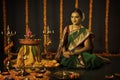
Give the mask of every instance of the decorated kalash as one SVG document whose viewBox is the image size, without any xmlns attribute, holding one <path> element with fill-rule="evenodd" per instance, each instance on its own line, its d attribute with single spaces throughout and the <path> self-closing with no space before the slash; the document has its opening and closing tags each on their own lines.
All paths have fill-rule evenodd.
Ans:
<svg viewBox="0 0 120 80">
<path fill-rule="evenodd" d="M 41 44 L 40 43 L 41 39 L 37 39 L 33 38 L 36 36 L 34 35 L 33 35 L 29 27 L 28 30 L 24 36 L 26 37 L 23 39 L 19 39 L 19 44 L 20 42 L 21 46 L 17 55 L 17 58 L 15 64 L 12 65 L 12 67 L 11 69 L 8 65 L 7 71 L 1 72 L 0 76 L 0 80 L 40 80 L 38 79 L 46 80 L 50 80 L 51 71 L 47 68 L 51 68 L 58 67 L 59 65 L 59 64 L 56 60 L 44 57 L 41 56 L 43 56 L 44 53 L 41 51 L 40 46 Z M 44 55 L 44 56 L 48 56 L 46 55 Z"/>
<path fill-rule="evenodd" d="M 59 65 L 56 60 L 50 59 L 46 59 L 46 57 L 44 58 L 41 56 L 45 54 L 41 51 L 40 47 L 41 43 L 40 45 L 40 39 L 36 39 L 34 38 L 35 34 L 34 36 L 28 27 L 28 31 L 27 32 L 25 36 L 24 34 L 25 38 L 26 39 L 19 39 L 19 43 L 22 45 L 18 53 L 17 60 L 16 64 L 15 65 L 16 68 L 27 67 L 44 67 L 42 66 L 47 67 L 51 67 L 58 66 Z"/>
</svg>

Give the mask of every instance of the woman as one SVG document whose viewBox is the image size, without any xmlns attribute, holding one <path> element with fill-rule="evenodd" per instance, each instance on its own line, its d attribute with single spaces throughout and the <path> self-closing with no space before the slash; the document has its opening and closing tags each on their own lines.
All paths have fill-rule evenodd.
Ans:
<svg viewBox="0 0 120 80">
<path fill-rule="evenodd" d="M 63 36 L 62 40 L 61 40 L 59 45 L 57 55 L 56 53 L 55 59 L 60 59 L 60 61 L 61 65 L 69 68 L 75 68 L 79 67 L 89 69 L 93 69 L 99 67 L 103 65 L 104 61 L 107 61 L 108 59 L 94 55 L 95 54 L 91 54 L 91 53 L 93 49 L 92 40 L 93 40 L 93 36 L 92 32 L 91 32 L 82 25 L 81 24 L 82 21 L 84 17 L 82 12 L 80 11 L 82 10 L 76 9 L 71 13 L 71 20 L 72 24 L 65 27 L 63 32 Z"/>
</svg>

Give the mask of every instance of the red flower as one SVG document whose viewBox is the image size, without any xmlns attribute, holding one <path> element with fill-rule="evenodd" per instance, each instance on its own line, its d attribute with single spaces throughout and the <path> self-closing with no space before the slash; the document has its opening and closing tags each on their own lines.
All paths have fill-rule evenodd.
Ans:
<svg viewBox="0 0 120 80">
<path fill-rule="evenodd" d="M 28 28 L 26 35 L 28 37 L 30 37 L 32 35 L 32 31 L 31 33 L 30 28 Z"/>
</svg>

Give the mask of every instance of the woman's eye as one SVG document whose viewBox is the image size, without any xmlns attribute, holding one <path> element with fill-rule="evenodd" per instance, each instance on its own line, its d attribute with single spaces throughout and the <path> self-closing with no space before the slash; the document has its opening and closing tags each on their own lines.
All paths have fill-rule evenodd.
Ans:
<svg viewBox="0 0 120 80">
<path fill-rule="evenodd" d="M 74 17 L 77 18 L 79 18 L 79 16 Z"/>
<path fill-rule="evenodd" d="M 79 18 L 79 16 L 71 16 L 71 18 Z"/>
</svg>

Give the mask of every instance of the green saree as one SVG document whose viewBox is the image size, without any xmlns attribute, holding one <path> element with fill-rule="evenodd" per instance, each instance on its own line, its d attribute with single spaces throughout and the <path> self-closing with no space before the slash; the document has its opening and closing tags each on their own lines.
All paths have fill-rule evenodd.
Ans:
<svg viewBox="0 0 120 80">
<path fill-rule="evenodd" d="M 89 51 L 85 52 L 84 52 L 78 55 L 69 56 L 71 57 L 69 58 L 65 58 L 65 57 L 61 55 L 61 62 L 60 60 L 61 65 L 62 65 L 69 68 L 77 68 L 80 63 L 80 60 L 82 60 L 84 63 L 85 68 L 88 69 L 92 69 L 97 68 L 101 66 L 102 66 L 103 62 L 103 60 L 95 55 L 90 53 Z M 84 27 L 82 27 L 82 28 L 78 30 L 71 34 L 69 34 L 69 30 L 67 28 L 64 33 L 65 34 L 63 39 L 63 43 L 62 41 L 63 45 L 62 43 L 60 47 L 59 45 L 60 49 L 61 49 L 62 46 L 65 46 L 66 50 L 74 52 L 75 49 L 78 48 L 85 45 L 83 45 L 84 40 L 91 36 L 91 32 L 89 31 Z M 80 56 L 83 58 L 81 59 L 79 59 L 78 56 Z M 61 53 L 62 55 L 62 50 Z"/>
</svg>

